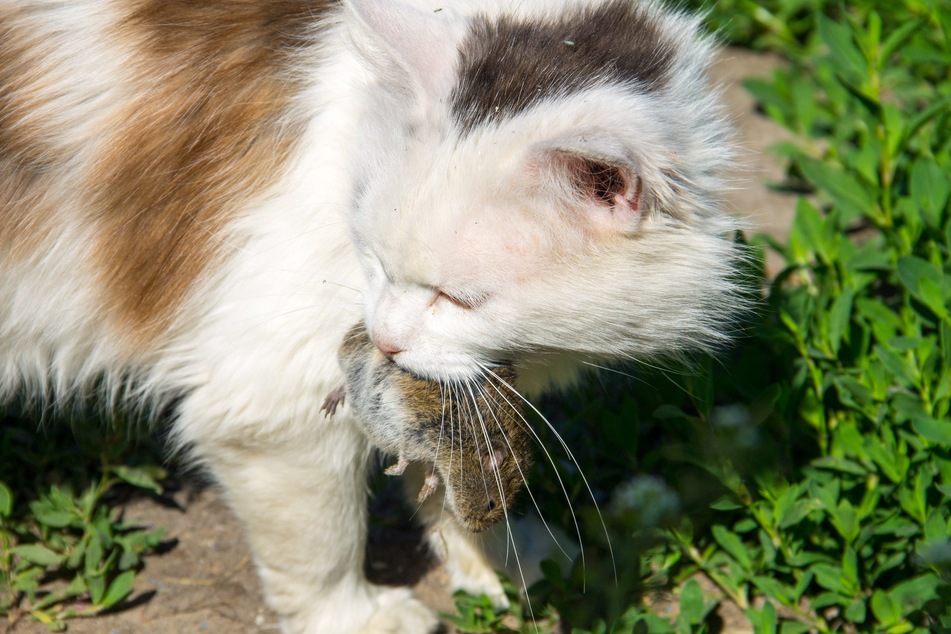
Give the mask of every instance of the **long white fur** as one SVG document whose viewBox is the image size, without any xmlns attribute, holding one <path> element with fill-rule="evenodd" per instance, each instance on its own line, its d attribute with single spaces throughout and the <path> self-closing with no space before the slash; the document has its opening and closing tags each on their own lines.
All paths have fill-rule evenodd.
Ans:
<svg viewBox="0 0 951 634">
<path fill-rule="evenodd" d="M 57 178 L 57 230 L 32 258 L 0 266 L 0 392 L 68 398 L 103 376 L 112 388 L 140 401 L 182 395 L 173 440 L 212 471 L 246 529 L 268 598 L 288 633 L 419 633 L 435 624 L 435 616 L 403 590 L 371 587 L 362 577 L 365 479 L 371 449 L 346 413 L 328 421 L 317 411 L 325 395 L 343 380 L 334 354 L 346 329 L 362 314 L 378 338 L 399 345 L 399 363 L 422 374 L 444 378 L 468 375 L 498 354 L 520 354 L 527 390 L 571 377 L 580 356 L 595 359 L 635 357 L 716 344 L 726 329 L 706 317 L 725 313 L 715 302 L 732 301 L 736 290 L 729 278 L 736 254 L 723 236 L 735 227 L 710 198 L 724 163 L 721 116 L 700 75 L 710 44 L 694 37 L 695 22 L 677 15 L 663 21 L 685 43 L 668 92 L 648 97 L 607 86 L 536 108 L 462 139 L 451 127 L 445 101 L 462 20 L 478 11 L 544 16 L 572 3 L 541 0 L 454 3 L 443 23 L 414 34 L 411 24 L 396 24 L 395 35 L 378 34 L 371 25 L 409 15 L 398 3 L 361 1 L 341 12 L 300 64 L 309 86 L 294 104 L 310 121 L 288 171 L 219 235 L 224 261 L 198 282 L 166 331 L 151 347 L 130 349 L 102 314 L 103 289 L 98 288 L 89 250 L 95 228 L 82 224 L 82 196 L 66 196 L 87 154 L 122 97 L 125 53 L 101 33 L 121 6 L 104 0 L 65 3 L 28 0 L 38 37 L 51 37 L 46 54 L 50 89 L 63 93 L 53 112 L 39 112 L 59 146 L 76 158 Z M 684 219 L 647 209 L 636 238 L 598 240 L 575 218 L 566 216 L 558 183 L 531 179 L 533 165 L 547 150 L 575 143 L 594 151 L 610 146 L 631 157 L 659 204 L 676 202 Z M 471 590 L 485 590 L 504 600 L 478 549 L 452 527 L 446 533 L 455 583 Z M 662 169 L 689 163 L 690 191 L 666 192 Z M 487 296 L 485 304 L 468 311 L 438 298 L 447 283 L 452 291 Z M 413 57 L 399 50 L 427 33 L 444 48 Z M 379 63 L 367 61 L 367 51 L 388 51 L 397 76 L 379 80 Z M 418 139 L 407 139 L 398 121 L 424 112 Z M 657 324 L 637 340 L 628 336 L 632 323 Z M 415 2 L 420 11 L 433 12 L 439 3 Z"/>
</svg>

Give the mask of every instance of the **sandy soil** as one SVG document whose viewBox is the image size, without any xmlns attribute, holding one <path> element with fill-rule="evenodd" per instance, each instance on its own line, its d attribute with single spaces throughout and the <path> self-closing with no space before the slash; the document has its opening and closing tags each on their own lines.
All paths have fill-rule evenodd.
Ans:
<svg viewBox="0 0 951 634">
<path fill-rule="evenodd" d="M 161 554 L 148 557 L 130 598 L 121 611 L 91 619 L 71 620 L 68 631 L 73 634 L 241 634 L 279 631 L 276 617 L 264 606 L 261 592 L 240 527 L 213 487 L 189 485 L 161 500 L 139 499 L 129 503 L 124 514 L 146 525 L 165 527 L 169 541 Z M 786 137 L 782 130 L 754 112 L 753 102 L 738 83 L 743 77 L 767 75 L 776 63 L 773 59 L 743 51 L 726 50 L 713 72 L 727 87 L 725 96 L 733 112 L 745 151 L 740 161 L 741 188 L 728 194 L 735 213 L 748 219 L 752 229 L 784 237 L 792 218 L 793 198 L 769 190 L 763 183 L 781 181 L 782 170 L 765 149 Z M 384 510 L 371 529 L 366 567 L 369 578 L 381 584 L 414 584 L 422 599 L 442 611 L 453 609 L 446 575 L 420 543 L 422 533 L 404 518 L 394 517 L 391 510 L 400 506 L 383 500 L 375 504 Z M 751 632 L 739 613 L 722 614 L 726 632 Z M 7 631 L 22 634 L 47 632 L 44 626 L 21 622 Z"/>
</svg>

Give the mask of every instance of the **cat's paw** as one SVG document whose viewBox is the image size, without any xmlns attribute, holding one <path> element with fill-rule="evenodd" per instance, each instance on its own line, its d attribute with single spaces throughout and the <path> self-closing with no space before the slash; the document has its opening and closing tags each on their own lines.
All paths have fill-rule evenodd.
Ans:
<svg viewBox="0 0 951 634">
<path fill-rule="evenodd" d="M 459 565 L 459 561 L 451 563 L 447 562 L 446 569 L 450 576 L 452 586 L 454 590 L 461 590 L 473 595 L 486 595 L 496 608 L 503 609 L 510 607 L 510 603 L 495 571 L 484 566 L 471 566 Z"/>
<path fill-rule="evenodd" d="M 401 588 L 380 589 L 375 599 L 376 609 L 370 619 L 360 631 L 360 634 L 428 634 L 436 631 L 439 625 L 439 621 L 433 611 L 415 598 L 410 590 Z"/>
<path fill-rule="evenodd" d="M 431 548 L 438 558 L 442 560 L 454 590 L 462 590 L 473 595 L 487 595 L 497 608 L 508 608 L 510 604 L 496 572 L 485 558 L 477 535 L 467 534 L 454 524 L 443 524 L 440 529 L 434 529 L 430 534 L 429 540 Z"/>
</svg>

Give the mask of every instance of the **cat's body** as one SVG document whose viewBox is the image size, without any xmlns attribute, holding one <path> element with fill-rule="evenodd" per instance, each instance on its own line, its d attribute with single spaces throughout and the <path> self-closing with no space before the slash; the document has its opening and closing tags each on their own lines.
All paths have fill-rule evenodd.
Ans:
<svg viewBox="0 0 951 634">
<path fill-rule="evenodd" d="M 723 339 L 736 299 L 736 249 L 727 236 L 734 226 L 715 203 L 727 152 L 720 112 L 701 76 L 711 51 L 689 19 L 622 2 L 595 2 L 585 10 L 534 0 L 509 10 L 494 2 L 442 5 L 419 0 L 417 10 L 384 1 L 345 7 L 329 1 L 0 0 L 0 393 L 65 401 L 94 389 L 139 404 L 177 403 L 173 441 L 210 469 L 245 525 L 268 598 L 287 632 L 423 632 L 436 621 L 406 590 L 373 588 L 363 580 L 364 482 L 371 448 L 346 411 L 328 420 L 318 412 L 325 395 L 343 381 L 335 354 L 342 335 L 362 313 L 376 344 L 409 371 L 440 379 L 471 376 L 491 361 L 514 361 L 524 388 L 532 391 L 574 375 L 578 360 L 610 360 L 713 346 Z M 448 528 L 451 570 L 458 585 L 492 590 L 495 582 L 471 544 Z"/>
</svg>

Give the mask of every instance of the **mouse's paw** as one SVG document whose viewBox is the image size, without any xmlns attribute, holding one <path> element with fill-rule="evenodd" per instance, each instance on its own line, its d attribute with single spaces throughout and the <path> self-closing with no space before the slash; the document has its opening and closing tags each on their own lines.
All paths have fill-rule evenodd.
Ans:
<svg viewBox="0 0 951 634">
<path fill-rule="evenodd" d="M 430 497 L 437 489 L 440 483 L 440 479 L 437 473 L 431 473 L 426 477 L 418 495 L 417 502 L 420 504 Z"/>
<path fill-rule="evenodd" d="M 325 399 L 320 409 L 328 418 L 333 417 L 338 407 L 344 403 L 346 394 L 346 385 L 341 385 L 329 393 Z"/>
<path fill-rule="evenodd" d="M 387 588 L 380 590 L 375 598 L 376 610 L 364 627 L 360 630 L 360 634 L 428 634 L 436 631 L 439 622 L 434 612 L 414 597 L 410 590 L 403 588 Z"/>
<path fill-rule="evenodd" d="M 385 475 L 394 476 L 402 475 L 410 464 L 408 459 L 404 456 L 400 455 L 398 458 L 398 462 L 388 467 L 384 470 Z"/>
</svg>

